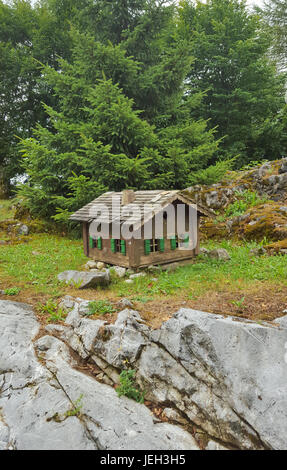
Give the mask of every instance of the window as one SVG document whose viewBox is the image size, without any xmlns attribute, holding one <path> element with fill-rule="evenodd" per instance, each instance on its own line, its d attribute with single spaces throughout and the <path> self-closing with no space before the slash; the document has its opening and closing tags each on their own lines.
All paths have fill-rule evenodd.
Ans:
<svg viewBox="0 0 287 470">
<path fill-rule="evenodd" d="M 151 241 L 150 239 L 151 252 L 159 252 L 160 250 L 160 243 L 159 239 L 152 239 Z"/>
<path fill-rule="evenodd" d="M 145 240 L 145 254 L 148 255 L 151 253 L 159 252 L 163 252 L 164 250 L 164 239 L 151 239 L 149 240 Z"/>
<path fill-rule="evenodd" d="M 170 239 L 170 246 L 171 250 L 175 250 L 179 248 L 180 247 L 188 248 L 190 240 L 188 235 L 181 235 L 179 236 L 177 235 Z"/>
<path fill-rule="evenodd" d="M 91 249 L 96 248 L 96 240 L 94 238 L 90 237 L 89 238 L 89 245 Z"/>
<path fill-rule="evenodd" d="M 90 238 L 89 240 L 90 248 L 94 249 L 95 248 L 96 248 L 100 250 L 102 249 L 102 238 L 100 237 L 95 238 L 91 237 Z"/>
<path fill-rule="evenodd" d="M 178 237 L 178 246 L 186 249 L 189 247 L 190 241 L 189 235 L 182 235 Z"/>
<path fill-rule="evenodd" d="M 125 240 L 115 239 L 111 239 L 111 249 L 113 253 L 120 253 L 124 255 L 126 255 L 126 244 Z"/>
<path fill-rule="evenodd" d="M 121 252 L 121 240 L 117 239 L 115 240 L 116 244 L 116 252 Z"/>
</svg>

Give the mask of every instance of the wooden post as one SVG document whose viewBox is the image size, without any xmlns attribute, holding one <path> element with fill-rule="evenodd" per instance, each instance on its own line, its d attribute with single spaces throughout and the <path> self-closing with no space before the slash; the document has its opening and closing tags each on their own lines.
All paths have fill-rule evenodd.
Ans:
<svg viewBox="0 0 287 470">
<path fill-rule="evenodd" d="M 140 259 L 139 244 L 144 242 L 140 238 L 140 240 L 133 238 L 126 243 L 129 243 L 129 248 L 127 252 L 128 252 L 129 256 L 129 266 L 132 268 L 138 268 L 140 263 Z"/>
<path fill-rule="evenodd" d="M 10 191 L 10 182 L 5 176 L 4 168 L 0 166 L 0 199 L 4 199 L 8 198 Z"/>
<path fill-rule="evenodd" d="M 88 223 L 84 222 L 82 225 L 83 235 L 83 240 L 84 252 L 87 257 L 89 256 L 89 232 L 88 234 L 89 228 Z"/>
<path fill-rule="evenodd" d="M 200 251 L 200 216 L 198 212 L 197 221 L 197 245 L 195 251 L 195 255 L 199 255 Z"/>
</svg>

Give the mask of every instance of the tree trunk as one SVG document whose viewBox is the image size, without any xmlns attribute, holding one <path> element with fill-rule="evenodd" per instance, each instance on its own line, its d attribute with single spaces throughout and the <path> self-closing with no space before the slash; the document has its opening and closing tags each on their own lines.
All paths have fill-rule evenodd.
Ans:
<svg viewBox="0 0 287 470">
<path fill-rule="evenodd" d="M 10 183 L 8 178 L 6 177 L 5 176 L 5 171 L 3 167 L 0 167 L 0 199 L 6 199 L 9 197 L 10 193 Z"/>
</svg>

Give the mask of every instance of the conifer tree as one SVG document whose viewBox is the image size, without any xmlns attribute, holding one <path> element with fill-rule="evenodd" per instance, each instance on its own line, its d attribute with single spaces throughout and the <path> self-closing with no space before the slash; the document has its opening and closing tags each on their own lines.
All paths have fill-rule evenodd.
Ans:
<svg viewBox="0 0 287 470">
<path fill-rule="evenodd" d="M 144 119 L 143 114 L 137 107 L 134 99 L 127 97 L 128 93 L 140 79 L 141 72 L 138 62 L 127 56 L 124 50 L 118 45 L 102 44 L 95 40 L 88 34 L 84 35 L 73 31 L 73 40 L 75 44 L 71 63 L 60 58 L 58 68 L 44 67 L 43 76 L 57 97 L 57 109 L 47 105 L 44 107 L 48 117 L 49 126 L 38 125 L 34 132 L 33 138 L 24 139 L 21 144 L 23 155 L 23 170 L 28 176 L 28 182 L 21 187 L 20 194 L 24 196 L 32 212 L 43 217 L 55 216 L 58 211 L 57 219 L 66 220 L 69 214 L 106 190 L 173 188 L 184 188 L 190 184 L 192 174 L 207 165 L 218 145 L 214 138 L 212 130 L 206 130 L 206 122 L 202 121 L 195 122 L 191 116 L 191 109 L 200 102 L 199 96 L 185 101 L 179 98 L 176 108 L 173 103 L 173 119 L 167 119 L 166 127 L 157 127 Z"/>
<path fill-rule="evenodd" d="M 189 0 L 185 0 L 181 3 L 180 14 L 180 27 L 183 37 L 193 37 L 192 52 L 194 59 L 188 78 L 190 92 L 199 91 L 206 91 L 202 104 L 194 116 L 208 119 L 211 128 L 217 127 L 219 137 L 223 138 L 221 148 L 223 148 L 227 157 L 239 156 L 236 161 L 238 166 L 253 160 L 280 158 L 287 148 L 282 137 L 282 125 L 281 110 L 284 103 L 284 89 L 285 77 L 277 73 L 275 63 L 270 60 L 267 53 L 271 42 L 270 37 L 262 28 L 262 22 L 259 16 L 249 12 L 243 0 L 209 0 L 205 3 L 195 3 Z"/>
</svg>

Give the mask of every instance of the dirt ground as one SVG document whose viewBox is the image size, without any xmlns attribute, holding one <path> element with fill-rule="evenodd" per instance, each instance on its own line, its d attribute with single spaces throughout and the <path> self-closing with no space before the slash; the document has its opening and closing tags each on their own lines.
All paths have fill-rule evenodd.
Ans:
<svg viewBox="0 0 287 470">
<path fill-rule="evenodd" d="M 259 282 L 247 289 L 238 291 L 224 290 L 219 292 L 213 291 L 208 291 L 194 299 L 189 299 L 185 294 L 174 296 L 158 297 L 144 303 L 137 301 L 133 301 L 134 309 L 138 311 L 149 326 L 153 328 L 158 328 L 181 308 L 190 308 L 217 314 L 236 316 L 256 321 L 271 321 L 287 313 L 287 286 L 272 286 L 263 282 Z M 116 310 L 113 314 L 107 314 L 99 317 L 95 316 L 89 318 L 100 318 L 110 323 L 114 322 L 120 309 L 117 304 L 121 298 L 115 297 L 112 292 L 103 293 L 103 291 L 98 292 L 91 289 L 82 290 L 67 288 L 65 294 L 76 298 L 79 297 L 89 300 L 95 300 L 104 299 L 109 300 Z M 0 299 L 27 303 L 36 308 L 39 303 L 44 303 L 49 297 L 45 298 L 42 293 L 37 294 L 33 293 L 28 290 L 23 290 L 16 296 L 10 296 L 0 295 Z M 40 314 L 39 319 L 44 324 L 48 318 Z"/>
</svg>

